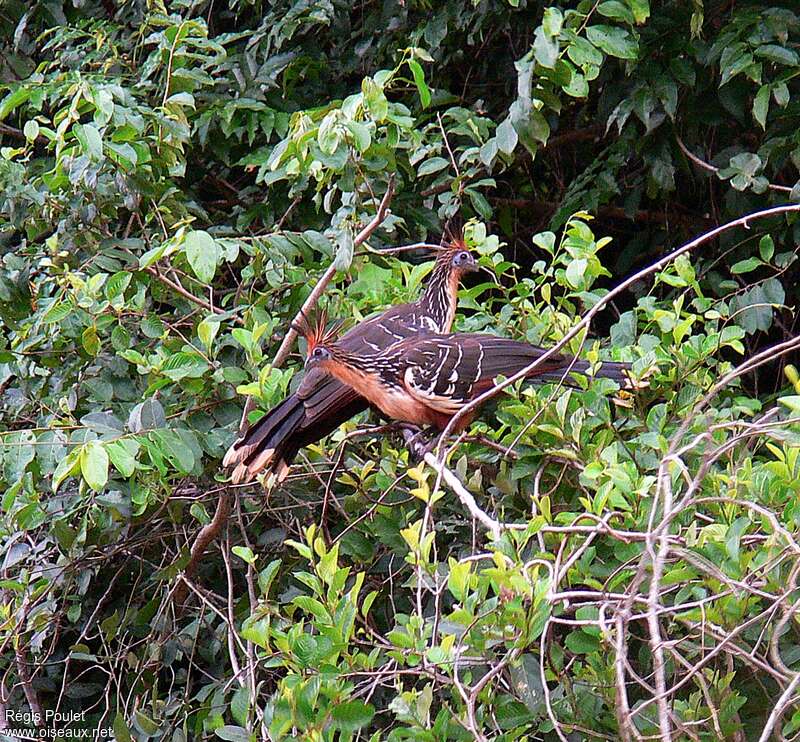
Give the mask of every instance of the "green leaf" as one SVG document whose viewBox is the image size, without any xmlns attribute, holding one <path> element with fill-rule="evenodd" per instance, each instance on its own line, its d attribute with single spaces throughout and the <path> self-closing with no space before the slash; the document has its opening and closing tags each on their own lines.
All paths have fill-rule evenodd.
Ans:
<svg viewBox="0 0 800 742">
<path fill-rule="evenodd" d="M 800 415 L 800 395 L 789 395 L 789 396 L 778 397 L 778 402 L 789 408 L 793 413 Z"/>
<path fill-rule="evenodd" d="M 425 77 L 423 69 L 417 60 L 411 58 L 408 62 L 410 68 L 419 94 L 423 109 L 427 109 L 431 101 L 431 93 L 425 81 Z"/>
<path fill-rule="evenodd" d="M 248 547 L 242 546 L 236 546 L 232 547 L 232 552 L 244 561 L 250 565 L 254 565 L 257 559 L 255 555 L 252 550 Z"/>
<path fill-rule="evenodd" d="M 151 431 L 148 435 L 149 439 L 157 445 L 164 457 L 168 459 L 178 471 L 187 474 L 195 467 L 195 455 L 187 440 L 178 431 L 162 429 Z"/>
<path fill-rule="evenodd" d="M 435 156 L 428 159 L 419 166 L 417 173 L 419 177 L 421 177 L 438 172 L 449 166 L 449 161 L 443 157 Z"/>
<path fill-rule="evenodd" d="M 73 127 L 73 131 L 84 153 L 93 161 L 98 161 L 102 158 L 103 152 L 102 139 L 99 130 L 92 124 L 77 124 Z"/>
<path fill-rule="evenodd" d="M 759 89 L 754 99 L 753 108 L 753 114 L 755 119 L 764 130 L 766 127 L 766 121 L 768 113 L 770 100 L 770 87 L 767 85 L 762 85 Z"/>
<path fill-rule="evenodd" d="M 585 273 L 588 266 L 588 263 L 586 259 L 572 259 L 568 265 L 565 272 L 567 280 L 572 287 L 576 289 L 580 289 L 584 287 L 585 283 Z"/>
<path fill-rule="evenodd" d="M 331 111 L 324 118 L 319 127 L 317 134 L 317 141 L 320 149 L 324 153 L 330 155 L 334 154 L 338 148 L 341 138 L 338 122 L 340 113 L 337 111 Z"/>
<path fill-rule="evenodd" d="M 136 467 L 136 458 L 140 449 L 140 444 L 135 440 L 131 438 L 122 438 L 105 444 L 105 448 L 111 462 L 117 470 L 123 477 L 128 478 L 132 475 Z"/>
<path fill-rule="evenodd" d="M 775 248 L 773 238 L 769 235 L 764 235 L 759 242 L 759 253 L 763 261 L 768 262 L 773 258 Z"/>
<path fill-rule="evenodd" d="M 184 236 L 183 245 L 187 260 L 195 275 L 202 283 L 209 284 L 213 279 L 222 254 L 217 242 L 204 230 L 194 230 L 189 232 Z"/>
<path fill-rule="evenodd" d="M 18 86 L 4 98 L 0 103 L 0 121 L 4 120 L 5 118 L 19 106 L 30 98 L 32 90 L 28 87 Z"/>
<path fill-rule="evenodd" d="M 36 439 L 33 433 L 27 430 L 22 430 L 9 433 L 2 436 L 3 448 L 3 473 L 7 484 L 12 484 L 18 481 L 24 474 L 28 466 L 34 459 L 36 455 Z"/>
<path fill-rule="evenodd" d="M 137 711 L 134 713 L 133 720 L 134 726 L 143 734 L 149 737 L 155 736 L 159 732 L 160 726 L 142 711 Z"/>
<path fill-rule="evenodd" d="M 272 584 L 282 563 L 281 559 L 274 559 L 258 574 L 258 584 L 262 594 L 265 598 L 269 598 L 269 591 Z"/>
<path fill-rule="evenodd" d="M 772 92 L 775 102 L 781 107 L 786 107 L 790 100 L 790 93 L 788 87 L 785 82 L 774 83 L 772 87 Z"/>
<path fill-rule="evenodd" d="M 166 327 L 163 321 L 156 315 L 148 315 L 141 323 L 140 328 L 141 332 L 147 337 L 153 339 L 161 338 L 166 333 Z"/>
<path fill-rule="evenodd" d="M 107 482 L 108 478 L 109 457 L 102 443 L 96 441 L 90 441 L 83 446 L 80 453 L 80 468 L 82 476 L 87 483 L 94 491 L 99 492 L 103 490 Z"/>
<path fill-rule="evenodd" d="M 138 433 L 143 431 L 165 427 L 166 425 L 166 418 L 164 410 L 161 404 L 158 400 L 150 398 L 135 406 L 130 412 L 127 424 L 128 428 L 131 432 Z"/>
<path fill-rule="evenodd" d="M 353 259 L 354 251 L 354 240 L 353 235 L 349 228 L 345 227 L 339 234 L 339 239 L 336 253 L 334 261 L 334 265 L 337 270 L 345 271 L 349 270 L 351 264 Z"/>
<path fill-rule="evenodd" d="M 560 33 L 563 25 L 564 17 L 562 11 L 556 7 L 546 7 L 543 14 L 542 27 L 545 33 L 549 36 L 555 37 Z"/>
<path fill-rule="evenodd" d="M 197 353 L 184 351 L 180 351 L 171 355 L 162 365 L 161 372 L 170 379 L 174 381 L 178 381 L 185 378 L 200 378 L 209 368 L 208 363 Z"/>
<path fill-rule="evenodd" d="M 518 136 L 509 117 L 507 118 L 497 127 L 496 134 L 497 148 L 506 154 L 512 154 L 518 143 Z"/>
<path fill-rule="evenodd" d="M 104 289 L 105 295 L 108 300 L 112 301 L 116 298 L 122 296 L 130 284 L 132 279 L 132 274 L 127 271 L 119 271 L 111 276 L 106 283 Z"/>
<path fill-rule="evenodd" d="M 69 300 L 61 302 L 54 301 L 45 313 L 42 319 L 43 323 L 58 323 L 69 315 L 74 308 L 72 301 Z"/>
<path fill-rule="evenodd" d="M 792 67 L 797 67 L 800 60 L 797 53 L 792 49 L 786 47 L 773 44 L 767 44 L 758 47 L 755 51 L 755 56 L 763 58 L 775 63 Z"/>
<path fill-rule="evenodd" d="M 95 326 L 90 326 L 85 329 L 81 337 L 83 347 L 90 356 L 96 356 L 100 351 L 101 346 L 97 330 Z"/>
<path fill-rule="evenodd" d="M 371 144 L 371 136 L 369 128 L 365 125 L 359 122 L 350 120 L 345 123 L 347 127 L 353 136 L 356 147 L 361 154 L 365 153 L 369 148 Z"/>
<path fill-rule="evenodd" d="M 617 27 L 605 25 L 593 25 L 586 28 L 586 35 L 590 42 L 607 54 L 617 58 L 634 60 L 638 58 L 638 43 L 627 30 Z"/>
<path fill-rule="evenodd" d="M 607 0 L 596 7 L 597 11 L 604 16 L 612 19 L 621 21 L 632 26 L 636 23 L 631 9 L 620 0 Z"/>
<path fill-rule="evenodd" d="M 215 732 L 216 736 L 223 740 L 226 740 L 230 742 L 250 742 L 251 736 L 245 729 L 239 726 L 226 725 L 216 729 Z"/>
<path fill-rule="evenodd" d="M 198 337 L 205 347 L 209 352 L 220 327 L 220 318 L 216 315 L 211 315 L 199 323 L 197 329 Z"/>
<path fill-rule="evenodd" d="M 558 59 L 559 49 L 559 44 L 557 39 L 547 34 L 544 28 L 540 27 L 536 29 L 534 36 L 533 51 L 535 60 L 543 67 L 550 69 L 554 68 Z"/>
<path fill-rule="evenodd" d="M 250 691 L 248 686 L 245 685 L 238 688 L 232 697 L 230 706 L 232 715 L 235 721 L 242 726 L 246 726 L 248 722 L 248 716 L 250 705 Z"/>
<path fill-rule="evenodd" d="M 52 485 L 53 492 L 56 492 L 62 483 L 69 477 L 76 476 L 80 469 L 80 449 L 75 448 L 63 459 L 58 464 L 53 474 Z"/>
<path fill-rule="evenodd" d="M 372 719 L 375 713 L 374 707 L 360 700 L 353 700 L 345 703 L 338 704 L 334 706 L 331 714 L 334 726 L 344 731 L 353 732 L 367 725 Z"/>
<path fill-rule="evenodd" d="M 39 135 L 40 128 L 38 122 L 32 119 L 26 122 L 23 128 L 23 132 L 27 141 L 30 142 L 34 142 Z"/>
<path fill-rule="evenodd" d="M 133 742 L 133 740 L 130 731 L 125 722 L 124 716 L 118 711 L 114 719 L 113 726 L 114 737 L 117 742 Z"/>
<path fill-rule="evenodd" d="M 650 11 L 649 0 L 626 0 L 633 14 L 636 24 L 642 24 L 650 17 Z"/>
<path fill-rule="evenodd" d="M 122 434 L 124 427 L 122 422 L 111 411 L 100 411 L 89 413 L 81 417 L 80 421 L 82 425 L 96 432 L 101 435 L 106 435 L 117 436 Z"/>
<path fill-rule="evenodd" d="M 240 634 L 245 641 L 250 641 L 262 648 L 269 649 L 270 625 L 270 620 L 268 616 L 262 617 L 258 617 L 250 616 L 243 622 Z"/>
<path fill-rule="evenodd" d="M 571 632 L 566 638 L 565 645 L 570 651 L 576 654 L 587 654 L 599 650 L 599 643 L 598 638 L 587 633 L 581 630 Z"/>
<path fill-rule="evenodd" d="M 752 257 L 736 262 L 730 269 L 732 274 L 742 274 L 750 272 L 759 267 L 763 263 L 757 258 Z"/>
</svg>

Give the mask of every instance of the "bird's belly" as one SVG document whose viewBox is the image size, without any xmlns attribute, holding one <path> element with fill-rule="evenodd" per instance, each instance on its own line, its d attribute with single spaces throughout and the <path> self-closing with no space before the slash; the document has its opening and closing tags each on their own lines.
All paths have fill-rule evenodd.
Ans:
<svg viewBox="0 0 800 742">
<path fill-rule="evenodd" d="M 399 391 L 380 394 L 380 399 L 372 400 L 388 417 L 401 421 L 417 424 L 434 424 L 433 420 L 429 419 L 428 410 L 425 406 L 405 393 Z"/>
<path fill-rule="evenodd" d="M 415 399 L 402 388 L 390 387 L 382 383 L 373 375 L 355 371 L 344 366 L 335 366 L 330 370 L 339 380 L 350 386 L 383 412 L 388 417 L 395 420 L 412 423 L 416 425 L 432 425 L 441 429 L 446 426 L 450 416 L 436 411 Z"/>
</svg>

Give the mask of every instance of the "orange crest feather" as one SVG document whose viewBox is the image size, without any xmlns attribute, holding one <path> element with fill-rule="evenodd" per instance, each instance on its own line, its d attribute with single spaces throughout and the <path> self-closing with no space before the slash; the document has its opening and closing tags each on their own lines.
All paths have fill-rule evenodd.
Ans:
<svg viewBox="0 0 800 742">
<path fill-rule="evenodd" d="M 301 317 L 295 321 L 292 326 L 296 332 L 304 337 L 307 343 L 307 353 L 311 353 L 317 346 L 329 346 L 337 341 L 342 322 L 335 322 L 328 328 L 328 323 L 327 312 L 323 309 L 316 313 L 316 315 L 312 320 L 301 311 Z"/>
<path fill-rule="evenodd" d="M 458 252 L 463 251 L 471 251 L 465 240 L 462 227 L 453 228 L 448 224 L 445 229 L 442 239 L 439 254 L 444 260 Z"/>
</svg>

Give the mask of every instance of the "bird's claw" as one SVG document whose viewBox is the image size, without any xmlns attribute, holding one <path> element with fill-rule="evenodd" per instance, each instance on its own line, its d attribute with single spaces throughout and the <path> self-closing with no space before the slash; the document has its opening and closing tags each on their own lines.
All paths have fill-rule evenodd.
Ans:
<svg viewBox="0 0 800 742">
<path fill-rule="evenodd" d="M 401 430 L 403 437 L 411 457 L 414 462 L 418 462 L 423 460 L 426 454 L 430 452 L 435 444 L 435 440 L 428 440 L 423 430 L 415 426 L 404 426 Z"/>
</svg>

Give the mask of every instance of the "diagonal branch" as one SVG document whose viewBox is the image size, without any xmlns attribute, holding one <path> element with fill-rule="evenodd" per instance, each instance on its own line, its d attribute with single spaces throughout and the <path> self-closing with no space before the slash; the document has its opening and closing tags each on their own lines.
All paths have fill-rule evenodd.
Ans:
<svg viewBox="0 0 800 742">
<path fill-rule="evenodd" d="M 191 549 L 190 558 L 184 571 L 185 576 L 191 579 L 210 543 L 217 538 L 226 522 L 231 511 L 231 494 L 226 490 L 220 494 L 213 520 L 203 527 L 197 535 Z M 303 315 L 311 312 L 337 271 L 332 263 L 322 276 L 293 321 L 272 362 L 274 368 L 280 367 L 286 359 L 297 336 L 293 326 Z M 395 187 L 395 176 L 391 175 L 388 182 L 386 191 L 373 218 L 359 233 L 354 239 L 354 248 L 364 243 L 386 218 Z M 187 581 L 182 579 L 175 590 L 175 605 L 181 606 L 188 595 Z M 243 431 L 247 423 L 247 418 L 254 405 L 252 396 L 246 400 L 239 431 Z"/>
<path fill-rule="evenodd" d="M 290 324 L 287 332 L 272 362 L 273 368 L 279 368 L 288 356 L 297 335 L 295 325 L 312 312 L 337 270 L 333 262 L 321 277 L 308 297 Z M 381 201 L 374 217 L 356 236 L 353 242 L 354 248 L 364 243 L 385 219 L 388 213 L 390 203 L 394 193 L 395 179 L 393 174 L 389 180 L 386 191 Z M 247 424 L 247 418 L 255 405 L 252 397 L 248 397 L 246 401 L 239 427 L 239 434 L 243 433 Z"/>
<path fill-rule="evenodd" d="M 193 303 L 206 309 L 214 314 L 223 314 L 223 312 L 208 301 L 194 295 L 178 283 L 173 281 L 165 276 L 154 267 L 150 265 L 145 270 L 166 286 Z M 244 324 L 241 317 L 235 316 L 231 319 L 238 324 Z"/>
</svg>

